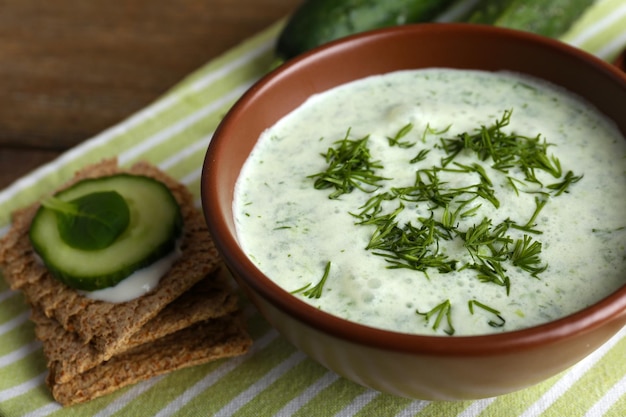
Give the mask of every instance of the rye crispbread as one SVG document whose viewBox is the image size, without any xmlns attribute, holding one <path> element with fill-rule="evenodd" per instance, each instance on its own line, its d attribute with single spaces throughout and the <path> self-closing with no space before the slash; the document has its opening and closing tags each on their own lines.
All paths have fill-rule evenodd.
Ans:
<svg viewBox="0 0 626 417">
<path fill-rule="evenodd" d="M 87 401 L 133 383 L 180 368 L 244 353 L 252 343 L 239 317 L 237 299 L 230 285 L 230 277 L 221 263 L 201 213 L 193 206 L 193 198 L 186 188 L 150 164 L 140 162 L 128 169 L 119 169 L 116 160 L 107 160 L 79 171 L 61 190 L 83 179 L 100 177 L 122 172 L 153 177 L 169 187 L 181 208 L 184 224 L 181 248 L 182 254 L 153 291 L 128 302 L 112 303 L 90 299 L 55 279 L 38 259 L 30 243 L 28 233 L 31 221 L 39 206 L 39 202 L 14 213 L 12 226 L 6 236 L 0 240 L 0 266 L 6 280 L 12 288 L 22 291 L 31 306 L 36 335 L 42 342 L 49 369 L 47 383 L 56 400 L 64 405 Z"/>
</svg>

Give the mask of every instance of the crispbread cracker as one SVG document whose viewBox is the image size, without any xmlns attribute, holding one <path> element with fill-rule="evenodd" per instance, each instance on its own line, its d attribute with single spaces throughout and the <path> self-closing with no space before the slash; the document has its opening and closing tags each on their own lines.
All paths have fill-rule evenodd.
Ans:
<svg viewBox="0 0 626 417">
<path fill-rule="evenodd" d="M 243 325 L 238 308 L 238 299 L 233 290 L 229 274 L 221 264 L 201 213 L 194 206 L 192 196 L 185 187 L 147 163 L 139 163 L 126 170 L 119 169 L 115 160 L 106 160 L 99 164 L 84 168 L 63 189 L 83 179 L 101 177 L 123 172 L 152 177 L 164 183 L 172 192 L 180 206 L 184 224 L 180 247 L 182 255 L 162 278 L 154 290 L 133 300 L 122 303 L 111 303 L 88 298 L 54 278 L 38 259 L 31 245 L 28 235 L 31 222 L 39 207 L 39 203 L 15 212 L 11 229 L 0 241 L 0 266 L 9 285 L 22 291 L 31 307 L 36 336 L 41 340 L 48 363 L 49 373 L 46 382 L 57 402 L 67 405 L 83 402 L 145 379 L 181 368 L 245 353 L 252 342 Z"/>
<path fill-rule="evenodd" d="M 238 298 L 233 292 L 224 270 L 222 267 L 202 280 L 166 307 L 155 317 L 149 321 L 131 337 L 126 345 L 122 345 L 116 355 L 140 345 L 151 342 L 201 321 L 223 317 L 233 313 L 238 310 Z M 48 362 L 48 367 L 55 378 L 54 383 L 60 384 L 68 382 L 77 375 L 95 367 L 105 361 L 104 355 L 89 343 L 83 343 L 75 333 L 65 331 L 61 325 L 55 320 L 45 316 L 42 312 L 35 308 L 31 318 L 35 325 L 35 334 L 43 343 L 43 350 Z"/>
<path fill-rule="evenodd" d="M 185 367 L 205 363 L 213 360 L 240 355 L 246 352 L 251 343 L 238 317 L 228 316 L 203 322 L 171 334 L 152 343 L 141 345 L 121 354 L 86 372 L 73 378 L 68 383 L 56 384 L 54 372 L 49 373 L 47 382 L 56 401 L 66 406 L 85 401 L 110 393 L 125 386 L 162 374 Z"/>
<path fill-rule="evenodd" d="M 85 178 L 95 178 L 122 172 L 152 177 L 166 184 L 180 205 L 184 221 L 184 233 L 181 244 L 182 256 L 162 279 L 155 290 L 143 296 L 127 302 L 115 304 L 87 298 L 55 279 L 37 259 L 29 241 L 28 233 L 31 221 L 39 206 L 39 202 L 14 214 L 12 228 L 0 243 L 0 264 L 4 270 L 5 278 L 12 288 L 22 290 L 29 303 L 61 324 L 66 331 L 75 332 L 84 343 L 90 343 L 108 359 L 123 346 L 127 344 L 132 336 L 167 305 L 216 268 L 220 259 L 207 230 L 203 215 L 193 206 L 193 197 L 186 188 L 164 173 L 147 163 L 139 163 L 128 169 L 119 169 L 115 160 L 106 160 L 101 163 L 87 167 L 78 173 L 63 189 Z"/>
</svg>

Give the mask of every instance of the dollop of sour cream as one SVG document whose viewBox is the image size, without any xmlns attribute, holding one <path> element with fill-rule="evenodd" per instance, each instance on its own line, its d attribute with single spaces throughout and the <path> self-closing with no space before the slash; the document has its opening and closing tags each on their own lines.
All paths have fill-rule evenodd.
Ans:
<svg viewBox="0 0 626 417">
<path fill-rule="evenodd" d="M 130 301 L 146 294 L 153 290 L 159 283 L 161 279 L 171 268 L 174 263 L 181 257 L 182 253 L 180 247 L 180 243 L 177 243 L 175 249 L 167 255 L 161 258 L 150 265 L 136 271 L 126 278 L 121 281 L 115 286 L 93 291 L 79 291 L 80 294 L 88 298 L 113 303 L 120 303 Z"/>
</svg>

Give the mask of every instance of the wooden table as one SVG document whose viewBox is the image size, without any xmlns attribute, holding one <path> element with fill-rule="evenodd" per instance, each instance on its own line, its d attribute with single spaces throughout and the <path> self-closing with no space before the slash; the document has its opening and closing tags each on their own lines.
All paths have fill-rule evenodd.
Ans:
<svg viewBox="0 0 626 417">
<path fill-rule="evenodd" d="M 3 2 L 0 22 L 0 190 L 41 164 L 56 157 L 62 152 L 124 119 L 147 105 L 195 69 L 285 16 L 297 6 L 299 0 L 59 0 L 20 0 Z"/>
<path fill-rule="evenodd" d="M 56 157 L 65 150 L 117 123 L 150 103 L 196 68 L 290 13 L 302 0 L 54 0 L 17 0 L 3 2 L 0 14 L 0 190 L 41 164 Z"/>
</svg>

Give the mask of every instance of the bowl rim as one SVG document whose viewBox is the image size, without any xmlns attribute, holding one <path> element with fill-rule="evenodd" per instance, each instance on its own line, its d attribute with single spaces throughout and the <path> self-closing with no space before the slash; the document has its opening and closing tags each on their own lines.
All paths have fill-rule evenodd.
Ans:
<svg viewBox="0 0 626 417">
<path fill-rule="evenodd" d="M 286 62 L 263 77 L 242 95 L 226 114 L 214 134 L 206 154 L 202 170 L 201 183 L 201 197 L 204 214 L 211 234 L 219 251 L 236 279 L 250 295 L 250 289 L 294 319 L 312 328 L 350 342 L 398 352 L 427 354 L 441 356 L 485 356 L 531 349 L 539 345 L 558 343 L 594 330 L 611 321 L 626 318 L 626 283 L 608 296 L 577 312 L 550 322 L 523 329 L 491 334 L 460 336 L 445 336 L 401 333 L 372 327 L 343 319 L 322 311 L 297 298 L 276 284 L 259 270 L 240 249 L 235 235 L 229 232 L 228 221 L 220 209 L 220 204 L 216 195 L 218 165 L 216 156 L 227 143 L 222 132 L 228 131 L 253 100 L 286 75 L 308 65 L 321 55 L 336 52 L 373 39 L 390 38 L 409 33 L 428 33 L 433 36 L 440 32 L 457 33 L 460 37 L 470 32 L 488 36 L 497 36 L 534 44 L 571 57 L 621 83 L 626 91 L 626 75 L 617 68 L 582 50 L 556 40 L 525 32 L 497 27 L 459 23 L 423 23 L 399 26 L 360 33 L 318 47 Z"/>
</svg>

